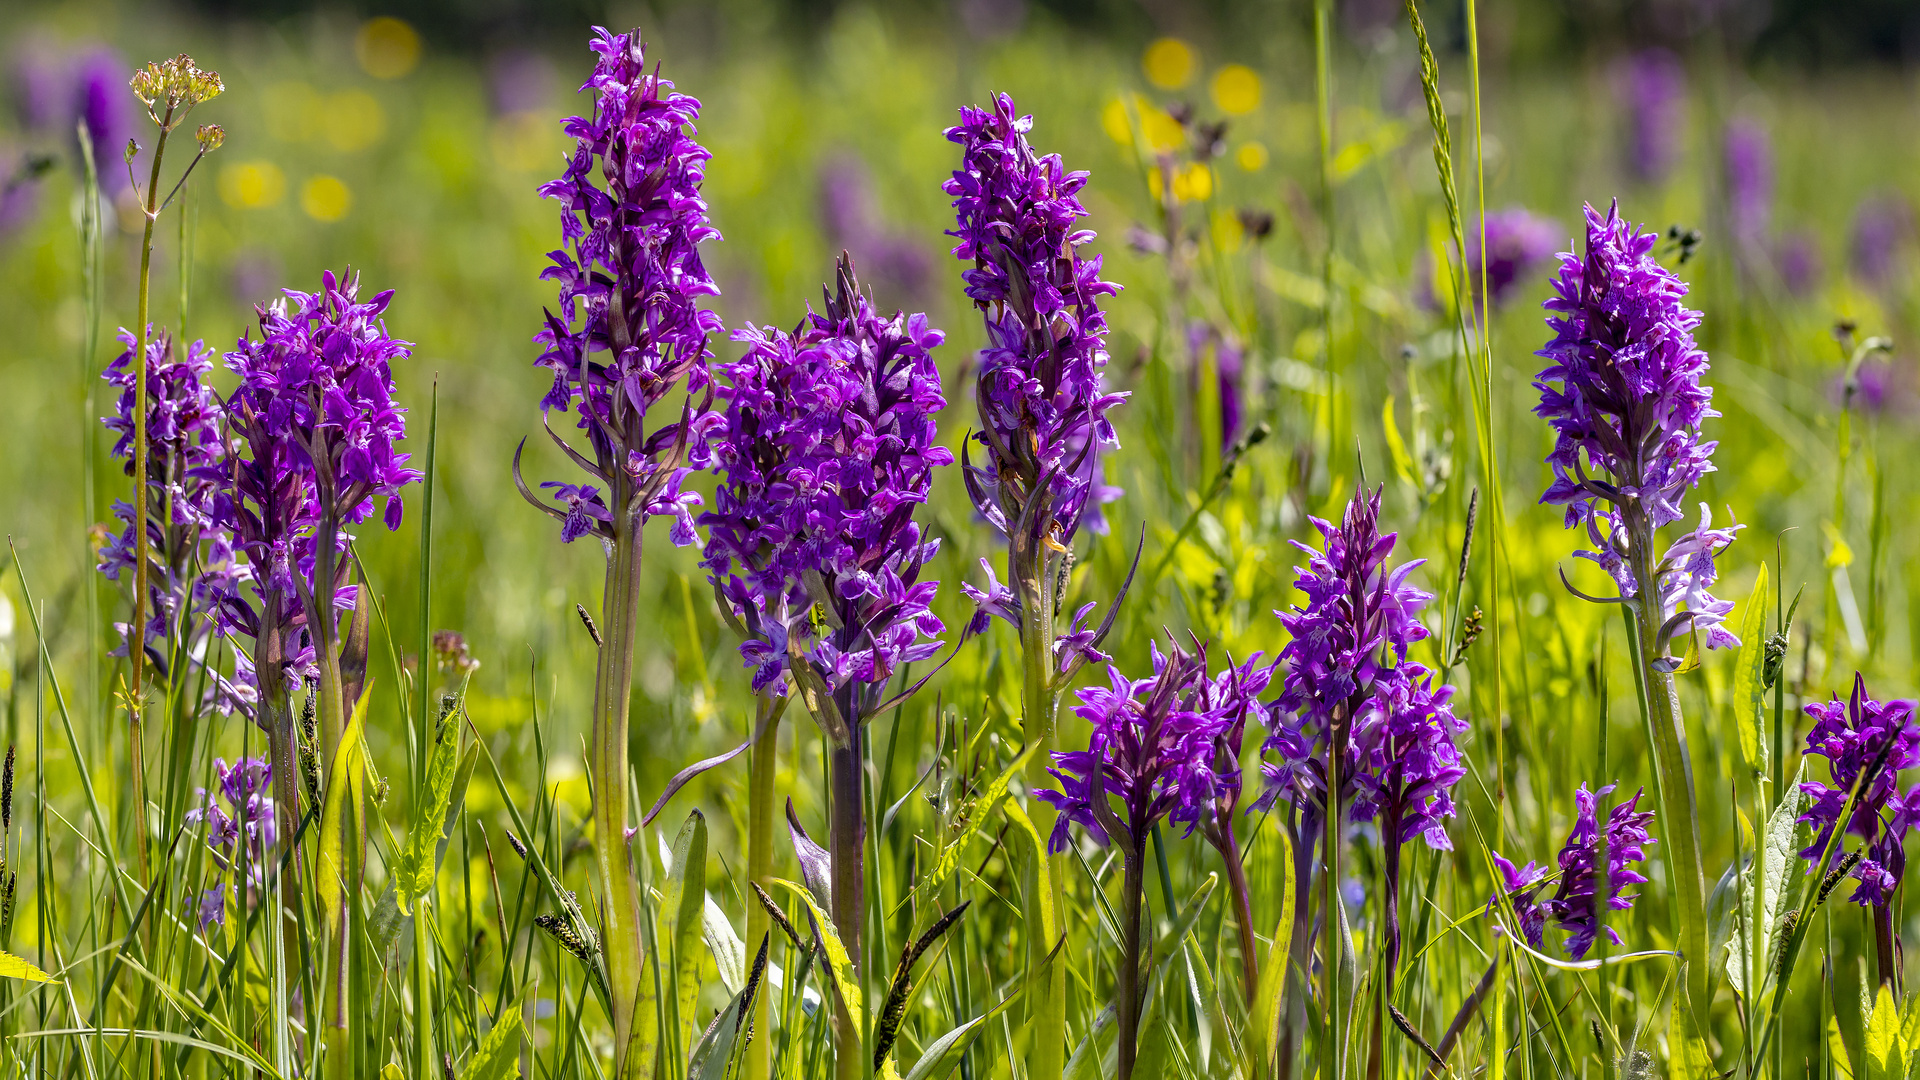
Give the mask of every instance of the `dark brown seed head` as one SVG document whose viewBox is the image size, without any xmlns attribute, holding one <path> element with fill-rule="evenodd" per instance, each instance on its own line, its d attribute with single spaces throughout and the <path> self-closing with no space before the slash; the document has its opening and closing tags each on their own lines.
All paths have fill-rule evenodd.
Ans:
<svg viewBox="0 0 1920 1080">
<path fill-rule="evenodd" d="M 0 771 L 0 827 L 10 831 L 13 800 L 16 758 L 16 747 L 10 744 L 5 759 L 3 771 Z"/>
</svg>

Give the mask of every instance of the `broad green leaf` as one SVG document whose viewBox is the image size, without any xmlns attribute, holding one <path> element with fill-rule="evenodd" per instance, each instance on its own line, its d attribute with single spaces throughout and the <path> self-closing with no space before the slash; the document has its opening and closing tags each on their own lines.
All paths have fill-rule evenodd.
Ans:
<svg viewBox="0 0 1920 1080">
<path fill-rule="evenodd" d="M 415 799 L 407 839 L 395 869 L 395 899 L 401 914 L 408 914 L 414 899 L 432 888 L 435 876 L 438 845 L 443 836 L 455 778 L 460 766 L 460 723 L 450 714 L 442 726 L 429 756 L 425 790 Z"/>
<path fill-rule="evenodd" d="M 1905 1048 L 1902 1042 L 1899 1010 L 1889 984 L 1881 983 L 1865 1030 L 1864 1049 L 1865 1080 L 1905 1080 Z"/>
<path fill-rule="evenodd" d="M 1218 883 L 1218 873 L 1209 873 L 1207 877 L 1191 895 L 1167 932 L 1158 941 L 1154 947 L 1152 958 L 1152 966 L 1155 971 L 1172 960 L 1175 951 L 1199 918 Z"/>
<path fill-rule="evenodd" d="M 1112 1048 L 1111 1035 L 1117 1020 L 1117 1015 L 1112 1004 L 1108 1002 L 1097 1015 L 1092 1030 L 1085 1035 L 1067 1063 L 1063 1080 L 1086 1080 L 1103 1075 L 1102 1062 Z M 1105 1045 L 1101 1041 L 1103 1037 L 1108 1037 Z"/>
<path fill-rule="evenodd" d="M 724 1080 L 739 1039 L 739 1025 L 744 997 L 743 990 L 732 995 L 725 1007 L 718 1012 L 702 1034 L 690 1056 L 686 1075 L 701 1080 Z"/>
<path fill-rule="evenodd" d="M 1712 959 L 1713 977 L 1718 977 L 1720 967 L 1725 964 L 1732 939 L 1740 936 L 1733 933 L 1736 908 L 1739 904 L 1741 878 L 1747 868 L 1744 860 L 1737 859 L 1727 866 L 1709 894 L 1707 906 L 1708 928 L 1708 956 Z M 1751 826 L 1745 823 L 1743 814 L 1735 813 L 1741 819 L 1742 851 L 1751 844 Z"/>
<path fill-rule="evenodd" d="M 1854 1080 L 1856 1073 L 1836 1016 L 1829 1013 L 1827 1033 L 1828 1058 L 1833 1066 L 1835 1076 L 1842 1080 Z"/>
<path fill-rule="evenodd" d="M 485 1037 L 461 1074 L 461 1080 L 504 1080 L 517 1074 L 522 1029 L 521 1002 L 517 1000 L 496 1018 L 495 1024 Z"/>
<path fill-rule="evenodd" d="M 977 833 L 993 815 L 996 805 L 1006 796 L 1012 780 L 1023 773 L 1029 761 L 1043 744 L 1035 740 L 997 776 L 971 801 L 961 819 L 970 823 L 966 833 L 950 841 L 934 862 L 915 884 L 911 896 L 901 904 L 916 909 L 927 906 L 959 866 L 968 839 Z"/>
<path fill-rule="evenodd" d="M 40 983 L 57 983 L 61 981 L 43 971 L 24 958 L 0 951 L 0 977 L 11 978 Z"/>
<path fill-rule="evenodd" d="M 722 983 L 729 993 L 737 993 L 744 988 L 747 974 L 747 959 L 745 946 L 734 930 L 729 917 L 708 892 L 703 913 L 703 935 L 710 953 L 713 957 Z"/>
<path fill-rule="evenodd" d="M 1295 920 L 1294 876 L 1290 873 L 1277 874 L 1279 916 L 1272 941 L 1260 970 L 1256 991 L 1250 1011 L 1248 1043 L 1249 1056 L 1256 1065 L 1270 1071 L 1277 1065 L 1278 1031 L 1291 955 L 1291 937 Z M 1276 855 L 1282 866 L 1292 866 L 1293 856 L 1290 838 L 1286 829 L 1275 829 L 1280 849 Z"/>
<path fill-rule="evenodd" d="M 1231 1066 L 1231 1076 L 1238 1080 L 1243 1080 L 1248 1074 L 1237 1033 L 1229 1022 L 1219 989 L 1193 933 L 1189 932 L 1182 941 L 1188 988 L 1196 1007 L 1206 1015 L 1214 1034 L 1214 1053 L 1219 1053 L 1221 1040 L 1225 1041 L 1226 1057 Z"/>
<path fill-rule="evenodd" d="M 672 918 L 673 984 L 676 990 L 674 1015 L 683 1026 L 695 1021 L 694 1007 L 699 988 L 699 944 L 703 928 L 708 831 L 703 814 L 696 809 L 690 813 L 673 844 L 671 866 L 665 887 L 663 909 Z"/>
<path fill-rule="evenodd" d="M 1771 766 L 1769 742 L 1763 730 L 1763 672 L 1766 649 L 1765 616 L 1769 585 L 1767 566 L 1763 561 L 1760 565 L 1753 591 L 1744 607 L 1738 632 L 1742 643 L 1736 656 L 1734 679 L 1730 700 L 1737 737 L 1743 760 L 1755 776 L 1766 775 Z"/>
<path fill-rule="evenodd" d="M 1801 805 L 1800 781 L 1805 765 L 1786 786 L 1760 838 L 1755 863 L 1749 866 L 1743 881 L 1743 904 L 1747 913 L 1748 933 L 1735 936 L 1728 944 L 1728 977 L 1737 992 L 1747 995 L 1749 978 L 1756 968 L 1764 973 L 1772 964 L 1774 948 L 1773 934 L 1787 905 L 1788 878 L 1798 865 L 1797 822 Z M 1759 890 L 1756 895 L 1754 869 L 1757 864 Z"/>
<path fill-rule="evenodd" d="M 832 980 L 840 1000 L 844 1002 L 856 1030 L 865 1030 L 864 1017 L 864 999 L 856 982 L 849 955 L 829 915 L 819 905 L 805 886 L 785 879 L 773 878 L 773 883 L 794 893 L 809 908 L 827 955 Z"/>
<path fill-rule="evenodd" d="M 405 1080 L 405 1072 L 398 1064 L 389 1062 L 381 1070 L 381 1080 Z"/>
<path fill-rule="evenodd" d="M 327 773 L 327 788 L 321 822 L 317 890 L 330 931 L 335 931 L 346 893 L 346 854 L 350 832 L 356 831 L 359 802 L 356 791 L 361 773 L 360 756 L 363 729 L 371 692 L 370 683 L 356 705 Z"/>
<path fill-rule="evenodd" d="M 1053 923 L 1053 907 L 1047 899 L 1051 896 L 1051 873 L 1045 847 L 1034 824 L 1017 803 L 1009 800 L 1003 804 L 1002 809 L 1010 824 L 1005 842 L 1019 861 L 1023 892 L 1027 898 L 1025 909 L 1031 918 L 1036 913 L 1039 918 L 1039 941 L 1044 942 L 1044 949 L 1051 950 L 1061 931 Z"/>
</svg>

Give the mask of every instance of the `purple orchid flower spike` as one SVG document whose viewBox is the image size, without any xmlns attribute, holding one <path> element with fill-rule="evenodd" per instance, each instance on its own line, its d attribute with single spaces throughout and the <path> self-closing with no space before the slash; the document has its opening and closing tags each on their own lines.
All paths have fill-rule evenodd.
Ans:
<svg viewBox="0 0 1920 1080">
<path fill-rule="evenodd" d="M 1850 797 L 1854 799 L 1853 811 L 1844 824 L 1844 834 L 1860 838 L 1865 846 L 1851 857 L 1852 902 L 1870 909 L 1882 981 L 1890 977 L 1898 958 L 1892 903 L 1905 871 L 1904 839 L 1920 822 L 1920 784 L 1903 794 L 1899 789 L 1899 772 L 1920 765 L 1920 723 L 1916 723 L 1916 703 L 1910 700 L 1876 701 L 1868 693 L 1863 676 L 1857 673 L 1847 701 L 1811 702 L 1804 709 L 1815 722 L 1807 737 L 1804 754 L 1827 759 L 1831 783 L 1804 781 L 1799 787 L 1808 801 L 1799 821 L 1815 828 L 1814 842 L 1799 854 L 1810 862 L 1808 873 L 1826 873 L 1848 864 L 1840 859 L 1843 843 L 1835 838 Z"/>
<path fill-rule="evenodd" d="M 719 292 L 699 248 L 717 238 L 701 191 L 710 154 L 694 137 L 701 102 L 677 91 L 648 58 L 642 36 L 596 27 L 590 47 L 598 59 L 581 90 L 592 94 L 590 109 L 564 123 L 572 147 L 562 176 L 540 186 L 540 194 L 560 202 L 561 243 L 541 277 L 557 284 L 558 298 L 534 339 L 553 381 L 541 401 L 544 427 L 556 446 L 586 477 L 584 482 L 548 481 L 546 499 L 529 487 L 520 470 L 524 439 L 513 460 L 514 483 L 528 503 L 558 521 L 564 543 L 591 536 L 601 540 L 607 560 L 588 769 L 594 784 L 595 852 L 603 894 L 599 906 L 617 1076 L 628 1072 L 645 950 L 639 887 L 630 870 L 627 777 L 632 664 L 640 615 L 644 521 L 660 515 L 672 519 L 668 540 L 681 547 L 696 542 L 692 511 L 700 499 L 681 485 L 689 471 L 707 466 L 705 431 L 720 419 L 710 413 L 710 341 L 724 326 L 702 303 Z M 552 427 L 553 413 L 575 410 L 586 448 L 577 448 Z"/>
<path fill-rule="evenodd" d="M 962 262 L 966 293 L 984 319 L 988 346 L 979 353 L 975 392 L 980 427 L 962 447 L 962 476 L 976 510 L 1008 543 L 1005 587 L 989 576 L 989 590 L 967 589 L 990 618 L 998 615 L 1018 630 L 1022 644 L 1022 737 L 1038 751 L 1027 778 L 1030 791 L 1045 783 L 1044 755 L 1057 749 L 1056 721 L 1061 696 L 1074 672 L 1096 658 L 1134 574 L 1107 605 L 1107 614 L 1090 636 L 1082 628 L 1091 611 L 1077 613 L 1060 647 L 1059 601 L 1069 582 L 1079 530 L 1107 531 L 1101 506 L 1122 493 L 1104 481 L 1102 456 L 1119 447 L 1109 411 L 1127 398 L 1107 384 L 1107 321 L 1100 302 L 1120 289 L 1101 278 L 1101 257 L 1084 253 L 1096 234 L 1080 225 L 1088 212 L 1079 199 L 1089 174 L 1068 170 L 1058 154 L 1040 154 L 1030 142 L 1034 118 L 1019 114 L 1010 96 L 1000 93 L 987 108 L 963 107 L 959 123 L 944 134 L 961 148 L 961 165 L 943 185 L 956 213 L 954 256 Z M 1047 988 L 1039 993 L 1031 1069 L 1039 1076 L 1059 1075 L 1067 1042 L 1065 966 L 1048 965 Z M 1051 945 L 1029 936 L 1027 964 L 1040 968 Z M 1069 913 L 1059 892 L 1049 902 L 1055 926 L 1064 926 Z M 1036 804 L 1042 829 L 1050 826 L 1044 808 Z M 1063 876 L 1068 870 L 1056 854 L 1054 872 Z M 1133 565 L 1145 543 L 1143 528 Z"/>
<path fill-rule="evenodd" d="M 1161 820 L 1185 827 L 1185 834 L 1215 827 L 1223 800 L 1230 808 L 1241 786 L 1237 755 L 1221 753 L 1223 745 L 1232 745 L 1256 702 L 1254 685 L 1265 680 L 1252 661 L 1209 679 L 1205 650 L 1197 641 L 1191 652 L 1172 639 L 1168 653 L 1152 647 L 1153 676 L 1133 681 L 1109 663 L 1109 686 L 1083 688 L 1075 714 L 1093 725 L 1087 750 L 1054 752 L 1049 770 L 1059 788 L 1035 790 L 1035 796 L 1059 811 L 1048 845 L 1056 854 L 1069 848 L 1072 826 L 1079 825 L 1096 843 L 1120 845 L 1124 867 L 1123 950 L 1118 986 L 1118 1075 L 1130 1076 L 1136 1049 L 1141 1004 L 1141 919 L 1147 839 Z"/>
<path fill-rule="evenodd" d="M 1599 906 L 1615 911 L 1630 911 L 1637 896 L 1623 891 L 1630 885 L 1644 884 L 1648 879 L 1636 867 L 1646 859 L 1646 846 L 1655 842 L 1647 829 L 1655 814 L 1638 806 L 1643 790 L 1608 811 L 1605 832 L 1606 870 L 1603 889 L 1598 867 L 1602 840 L 1598 813 L 1599 801 L 1615 791 L 1615 785 L 1604 785 L 1596 795 L 1583 784 L 1575 791 L 1576 821 L 1558 855 L 1558 886 L 1552 898 L 1540 898 L 1552 875 L 1531 861 L 1519 868 L 1496 852 L 1492 857 L 1502 877 L 1502 887 L 1522 937 L 1531 947 L 1540 948 L 1549 921 L 1566 934 L 1565 951 L 1576 960 L 1586 957 L 1600 929 Z M 1623 944 L 1621 936 L 1609 925 L 1604 930 L 1613 945 Z M 1498 912 L 1501 898 L 1496 897 L 1489 906 Z"/>
<path fill-rule="evenodd" d="M 213 707 L 225 714 L 242 702 L 235 695 L 219 692 L 230 683 L 205 665 L 203 645 L 219 626 L 219 599 L 248 579 L 249 569 L 239 561 L 229 535 L 215 523 L 218 491 L 228 456 L 225 409 L 206 379 L 212 368 L 213 350 L 196 340 L 183 358 L 176 355 L 170 335 L 150 329 L 147 352 L 147 546 L 150 562 L 143 652 L 163 676 L 177 659 L 198 667 L 208 675 Z M 122 329 L 119 336 L 125 347 L 102 377 L 119 391 L 115 413 L 101 422 L 119 436 L 111 452 L 133 473 L 134 410 L 136 406 L 135 335 Z M 110 580 L 132 582 L 135 557 L 134 505 L 116 499 L 113 514 L 125 527 L 106 538 L 97 568 Z M 125 656 L 132 634 L 126 624 L 115 624 L 124 641 L 111 655 Z"/>
<path fill-rule="evenodd" d="M 1293 807 L 1301 856 L 1296 868 L 1304 896 L 1316 842 L 1323 848 L 1324 911 L 1333 911 L 1345 818 L 1379 824 L 1385 856 L 1387 978 L 1395 974 L 1400 946 L 1398 889 L 1401 845 L 1417 836 L 1437 851 L 1452 847 L 1443 822 L 1456 812 L 1449 792 L 1466 773 L 1455 741 L 1469 726 L 1451 711 L 1451 686 L 1434 687 L 1429 669 L 1406 658 L 1410 646 L 1429 636 L 1417 613 L 1433 597 L 1407 581 L 1423 560 L 1388 566 L 1397 535 L 1379 531 L 1382 489 L 1356 491 L 1339 525 L 1313 518 L 1324 539 L 1322 551 L 1294 542 L 1309 560 L 1294 583 L 1308 603 L 1277 614 L 1291 638 L 1279 656 L 1285 671 L 1282 691 L 1268 714 L 1269 737 L 1263 747 L 1268 788 L 1256 806 L 1266 807 L 1283 797 Z"/>
<path fill-rule="evenodd" d="M 702 298 L 720 294 L 698 251 L 703 242 L 721 238 L 710 223 L 701 190 L 710 153 L 692 135 L 701 104 L 649 70 L 639 36 L 596 29 L 599 64 L 582 89 L 597 93 L 592 115 L 568 119 L 565 131 L 576 142 L 565 175 L 541 186 L 540 194 L 561 201 L 565 248 L 552 252 L 543 279 L 559 283 L 558 313 L 547 311 L 545 328 L 534 338 L 544 349 L 536 363 L 553 372 L 553 385 L 541 402 L 551 438 L 574 463 L 599 481 L 602 513 L 581 512 L 581 486 L 551 483 L 559 508 L 539 499 L 519 479 L 519 454 L 515 460 L 515 478 L 528 502 L 562 522 L 562 539 L 569 542 L 590 532 L 609 543 L 644 516 L 670 516 L 676 521 L 670 537 L 677 547 L 694 544 L 691 509 L 699 497 L 679 491 L 685 475 L 708 464 L 702 432 L 718 420 L 705 409 L 711 398 L 708 341 L 724 327 L 717 313 L 700 306 Z M 577 407 L 591 453 L 581 454 L 552 429 L 550 413 Z M 649 410 L 683 386 L 689 396 L 675 420 L 647 430 Z M 691 395 L 705 393 L 697 408 Z"/>
<path fill-rule="evenodd" d="M 1483 278 L 1493 305 L 1498 306 L 1508 299 L 1521 282 L 1554 257 L 1563 234 L 1556 222 L 1518 207 L 1487 213 L 1484 223 L 1484 248 L 1481 230 L 1472 230 L 1467 237 L 1468 256 L 1466 263 L 1469 284 L 1477 297 Z"/>
<path fill-rule="evenodd" d="M 1588 205 L 1584 254 L 1564 253 L 1546 309 L 1553 339 L 1537 354 L 1549 362 L 1534 383 L 1542 398 L 1534 411 L 1553 427 L 1556 447 L 1546 460 L 1555 475 L 1540 502 L 1566 507 L 1566 527 L 1584 526 L 1593 549 L 1577 553 L 1606 569 L 1619 591 L 1614 597 L 1593 597 L 1567 586 L 1584 599 L 1627 607 L 1643 672 L 1666 835 L 1664 852 L 1671 867 L 1681 953 L 1691 959 L 1687 991 L 1699 1013 L 1708 1003 L 1706 883 L 1700 851 L 1697 803 L 1674 674 L 1681 661 L 1668 653 L 1676 636 L 1696 641 L 1708 649 L 1736 646 L 1740 640 L 1723 625 L 1732 606 L 1706 592 L 1717 578 L 1716 559 L 1741 527 L 1714 528 L 1710 511 L 1702 504 L 1698 526 L 1659 552 L 1658 530 L 1682 518 L 1686 496 L 1713 467 L 1714 442 L 1702 438 L 1702 423 L 1719 414 L 1711 408 L 1712 390 L 1702 382 L 1710 361 L 1692 337 L 1703 316 L 1683 305 L 1688 286 L 1652 256 L 1657 234 L 1640 232 L 1622 218 L 1616 202 L 1604 216 Z"/>
<path fill-rule="evenodd" d="M 924 538 L 914 515 L 929 498 L 936 469 L 953 463 L 953 453 L 938 444 L 936 416 L 946 405 L 933 352 L 945 338 L 922 314 L 881 316 L 859 286 L 849 257 L 841 255 L 835 287 L 792 333 L 750 326 L 734 334 L 747 350 L 738 362 L 722 366 L 726 407 L 712 437 L 712 457 L 721 474 L 712 509 L 699 519 L 709 532 L 704 561 L 725 614 L 747 638 L 741 648 L 770 721 L 759 725 L 755 793 L 749 816 L 771 822 L 772 700 L 795 689 L 829 742 L 832 800 L 828 836 L 833 921 L 857 971 L 863 965 L 865 792 L 863 746 L 867 721 L 914 693 L 932 673 L 888 699 L 886 690 L 896 674 L 937 654 L 945 627 L 930 609 L 939 584 L 921 576 L 940 545 Z M 835 1038 L 841 1054 L 860 1054 L 860 1034 L 849 1011 L 836 1010 Z M 749 863 L 770 870 L 772 856 L 756 846 Z M 757 834 L 770 843 L 771 825 Z"/>
<path fill-rule="evenodd" d="M 1694 344 L 1692 333 L 1702 317 L 1681 303 L 1688 287 L 1651 256 L 1657 233 L 1637 233 L 1618 213 L 1617 203 L 1604 218 L 1588 205 L 1586 255 L 1562 254 L 1555 296 L 1544 303 L 1556 338 L 1537 354 L 1550 362 L 1534 383 L 1542 398 L 1535 410 L 1556 430 L 1556 447 L 1546 460 L 1556 476 L 1540 502 L 1566 506 L 1566 526 L 1584 526 L 1594 549 L 1577 553 L 1608 570 L 1624 600 L 1639 601 L 1643 579 L 1656 603 L 1647 605 L 1655 662 L 1668 664 L 1667 645 L 1681 631 L 1704 633 L 1707 648 L 1737 647 L 1739 639 L 1722 626 L 1730 608 L 1704 591 L 1717 577 L 1715 560 L 1741 526 L 1713 529 L 1710 511 L 1702 504 L 1699 528 L 1679 538 L 1656 562 L 1651 547 L 1657 529 L 1681 519 L 1684 496 L 1710 471 L 1716 443 L 1701 439 L 1701 423 L 1720 414 L 1711 408 L 1712 389 L 1702 384 L 1709 357 Z"/>
<path fill-rule="evenodd" d="M 224 759 L 216 759 L 217 795 L 197 788 L 196 805 L 184 814 L 184 824 L 193 829 L 205 829 L 204 837 L 221 880 L 200 894 L 189 896 L 189 901 L 199 914 L 200 928 L 224 923 L 228 890 L 227 875 L 234 875 L 243 896 L 265 884 L 267 867 L 277 836 L 276 806 L 271 795 L 271 765 L 264 759 L 242 758 L 230 767 Z"/>
</svg>

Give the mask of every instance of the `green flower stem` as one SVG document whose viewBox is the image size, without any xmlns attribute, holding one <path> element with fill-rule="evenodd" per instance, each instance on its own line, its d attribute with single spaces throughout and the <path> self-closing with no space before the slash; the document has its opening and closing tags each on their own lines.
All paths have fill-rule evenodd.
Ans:
<svg viewBox="0 0 1920 1080">
<path fill-rule="evenodd" d="M 137 303 L 138 346 L 132 361 L 135 377 L 133 452 L 134 458 L 134 577 L 128 653 L 130 673 L 129 716 L 129 770 L 132 787 L 133 821 L 140 880 L 150 881 L 143 751 L 143 682 L 145 666 L 146 609 L 148 594 L 148 538 L 145 526 L 148 510 L 147 384 L 146 358 L 149 342 L 150 287 L 154 233 L 160 207 L 158 189 L 161 166 L 172 124 L 173 110 L 170 105 L 160 124 L 146 192 Z"/>
<path fill-rule="evenodd" d="M 609 982 L 615 1043 L 615 1077 L 625 1079 L 651 1069 L 652 1046 L 631 1046 L 636 1021 L 635 1008 L 645 971 L 638 896 L 628 856 L 627 829 L 628 724 L 643 545 L 642 538 L 643 513 L 624 477 L 616 478 L 614 542 L 608 561 L 602 613 L 602 640 L 596 674 L 590 769 L 593 794 L 595 864 L 604 890 L 603 947 Z"/>
<path fill-rule="evenodd" d="M 758 696 L 756 723 L 751 753 L 748 822 L 748 880 L 768 891 L 773 889 L 774 824 L 776 812 L 777 738 L 780 720 L 788 699 L 767 690 Z M 747 1080 L 768 1080 L 771 1073 L 770 993 L 762 992 L 755 998 L 753 1030 L 766 1034 L 747 1045 Z M 751 953 L 772 929 L 771 917 L 761 904 L 747 905 L 747 948 Z"/>
<path fill-rule="evenodd" d="M 1046 769 L 1057 746 L 1056 723 L 1060 689 L 1055 680 L 1053 575 L 1049 571 L 1043 549 L 1024 564 L 1039 567 L 1037 574 L 1012 574 L 1022 603 L 1023 703 L 1023 737 L 1028 744 L 1041 746 L 1031 759 L 1025 779 L 1029 793 L 1052 784 Z M 1028 972 L 1044 971 L 1045 986 L 1031 989 L 1037 996 L 1029 1014 L 1028 1073 L 1031 1080 L 1060 1080 L 1065 1064 L 1067 997 L 1065 964 L 1046 964 L 1053 944 L 1030 932 L 1026 934 Z M 1067 927 L 1064 885 L 1070 871 L 1065 854 L 1050 854 L 1050 894 L 1044 901 L 1052 906 L 1052 926 Z M 1057 814 L 1052 805 L 1030 797 L 1028 810 L 1041 837 L 1051 836 Z M 1009 558 L 1014 566 L 1022 565 L 1017 551 Z"/>
<path fill-rule="evenodd" d="M 1653 553 L 1653 529 L 1642 508 L 1635 503 L 1622 506 L 1628 538 L 1628 558 L 1635 580 L 1640 583 L 1640 599 L 1631 608 L 1634 633 L 1634 666 L 1656 764 L 1664 844 L 1677 922 L 1677 940 L 1687 964 L 1687 988 L 1696 1016 L 1704 1024 L 1710 997 L 1708 990 L 1709 963 L 1704 878 L 1701 861 L 1697 801 L 1677 687 L 1672 675 L 1653 666 L 1664 653 L 1657 640 L 1661 618 L 1657 598 L 1656 557 Z"/>
<path fill-rule="evenodd" d="M 849 737 L 846 743 L 830 748 L 830 812 L 828 845 L 831 856 L 832 918 L 852 966 L 851 983 L 858 993 L 865 993 L 862 933 L 866 916 L 864 850 L 866 828 L 862 742 L 865 734 L 858 719 L 849 716 Z M 865 1003 L 836 1002 L 834 1015 L 837 1080 L 863 1080 L 869 1073 L 864 1031 L 855 1022 L 851 1010 Z"/>
</svg>

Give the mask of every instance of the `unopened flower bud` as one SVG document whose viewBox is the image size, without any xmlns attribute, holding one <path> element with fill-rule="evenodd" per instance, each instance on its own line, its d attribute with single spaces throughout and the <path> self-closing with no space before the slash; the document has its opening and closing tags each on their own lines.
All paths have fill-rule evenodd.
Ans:
<svg viewBox="0 0 1920 1080">
<path fill-rule="evenodd" d="M 217 124 L 209 124 L 198 127 L 196 134 L 196 139 L 203 153 L 211 152 L 220 148 L 224 141 L 225 135 L 224 128 Z"/>
</svg>

